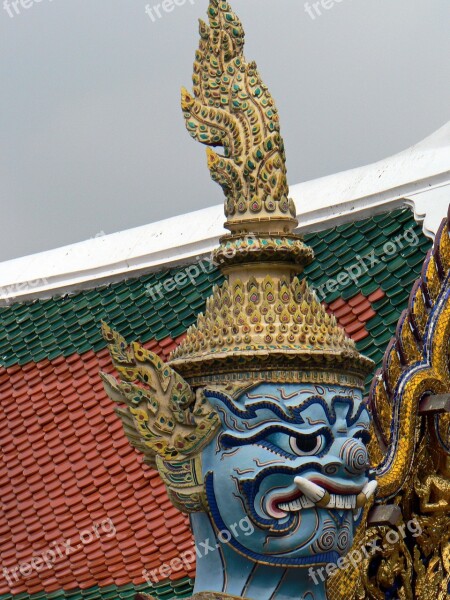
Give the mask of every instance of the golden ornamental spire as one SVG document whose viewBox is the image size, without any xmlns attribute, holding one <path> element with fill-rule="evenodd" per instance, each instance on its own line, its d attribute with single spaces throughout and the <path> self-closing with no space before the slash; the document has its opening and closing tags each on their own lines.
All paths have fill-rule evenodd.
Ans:
<svg viewBox="0 0 450 600">
<path fill-rule="evenodd" d="M 207 151 L 208 164 L 213 180 L 220 184 L 226 196 L 225 212 L 227 219 L 226 227 L 232 231 L 267 231 L 264 221 L 270 221 L 272 232 L 291 233 L 297 224 L 294 203 L 288 197 L 284 144 L 280 132 L 278 112 L 271 96 L 260 76 L 255 63 L 246 61 L 243 52 L 245 35 L 241 23 L 226 1 L 211 0 L 208 11 L 209 25 L 200 20 L 200 43 L 194 66 L 193 85 L 193 96 L 186 89 L 182 89 L 182 105 L 188 131 L 193 138 L 209 147 Z M 223 154 L 215 153 L 213 147 L 223 147 Z"/>
<path fill-rule="evenodd" d="M 227 1 L 210 0 L 208 11 L 209 25 L 200 20 L 200 43 L 194 64 L 193 95 L 182 89 L 182 107 L 188 131 L 193 138 L 207 146 L 208 164 L 213 180 L 220 184 L 225 194 L 226 228 L 231 232 L 223 237 L 213 256 L 228 279 L 221 288 L 216 287 L 196 325 L 190 328 L 185 339 L 172 355 L 170 365 L 193 382 L 204 383 L 256 377 L 271 378 L 270 373 L 286 371 L 291 379 L 330 382 L 353 382 L 361 387 L 364 375 L 372 366 L 372 362 L 359 354 L 353 342 L 317 300 L 305 282 L 296 278 L 313 259 L 313 253 L 295 232 L 297 224 L 295 204 L 289 197 L 285 153 L 276 106 L 254 63 L 245 61 L 244 53 L 244 32 L 240 22 Z M 221 154 L 211 148 L 222 148 Z"/>
</svg>

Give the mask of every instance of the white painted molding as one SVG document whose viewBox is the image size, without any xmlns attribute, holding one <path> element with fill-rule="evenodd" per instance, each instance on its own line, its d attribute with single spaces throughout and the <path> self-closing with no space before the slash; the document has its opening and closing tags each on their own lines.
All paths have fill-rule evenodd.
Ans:
<svg viewBox="0 0 450 600">
<path fill-rule="evenodd" d="M 405 198 L 407 203 L 413 210 L 416 221 L 422 222 L 424 234 L 433 239 L 443 219 L 447 214 L 450 204 L 450 184 L 429 189 L 422 192 Z"/>
<path fill-rule="evenodd" d="M 130 278 L 161 269 L 189 263 L 211 252 L 225 231 L 223 209 L 221 205 L 113 234 L 107 235 L 64 247 L 0 263 L 0 304 L 51 297 Z M 318 231 L 404 207 L 411 207 L 417 221 L 423 223 L 424 233 L 432 239 L 442 219 L 446 216 L 450 200 L 450 122 L 420 143 L 401 153 L 373 164 L 292 186 L 291 195 L 297 205 L 299 224 L 298 231 L 302 233 Z"/>
</svg>

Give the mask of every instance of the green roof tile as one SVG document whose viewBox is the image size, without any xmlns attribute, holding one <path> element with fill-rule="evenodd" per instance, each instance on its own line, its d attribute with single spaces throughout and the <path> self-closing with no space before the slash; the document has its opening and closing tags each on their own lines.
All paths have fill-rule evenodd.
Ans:
<svg viewBox="0 0 450 600">
<path fill-rule="evenodd" d="M 60 590 L 52 592 L 41 592 L 34 594 L 21 593 L 13 596 L 9 594 L 5 595 L 0 595 L 0 600 L 91 600 L 134 600 L 135 595 L 139 592 L 147 593 L 153 596 L 159 600 L 167 600 L 177 598 L 185 598 L 192 595 L 194 582 L 189 578 L 185 578 L 176 582 L 168 581 L 161 582 L 154 586 L 144 585 L 129 585 L 121 587 L 112 586 L 88 588 L 89 589 Z"/>
<path fill-rule="evenodd" d="M 185 271 L 186 267 L 179 267 L 59 298 L 22 304 L 15 304 L 0 308 L 0 358 L 6 366 L 92 350 L 98 351 L 105 346 L 101 336 L 100 323 L 105 320 L 129 339 L 139 339 L 143 342 L 179 336 L 194 322 L 198 313 L 204 310 L 205 300 L 211 293 L 213 285 L 222 283 L 223 278 L 219 271 L 200 272 L 197 278 L 168 293 L 163 286 L 153 299 L 149 291 L 152 287 L 175 277 L 177 273 Z M 367 297 L 381 287 L 387 296 L 373 305 L 378 315 L 366 324 L 371 336 L 358 344 L 368 355 L 380 357 L 389 338 L 394 334 L 397 317 L 406 306 L 413 282 L 419 277 L 422 264 L 431 242 L 422 232 L 409 210 L 400 210 L 358 222 L 342 225 L 336 228 L 305 236 L 305 242 L 314 249 L 317 260 L 304 271 L 311 285 L 317 289 L 323 286 L 319 298 L 329 303 L 341 297 L 347 300 L 360 293 Z M 325 284 L 358 263 L 358 257 L 370 256 L 375 249 L 377 259 L 386 258 L 355 281 L 340 286 L 331 294 Z M 384 256 L 384 245 L 411 228 L 416 233 L 419 243 L 415 245 L 406 245 L 392 256 Z"/>
<path fill-rule="evenodd" d="M 360 281 L 360 285 L 362 285 L 361 290 L 360 290 L 363 295 L 367 297 L 373 293 L 378 289 L 379 289 L 379 285 L 374 280 L 369 277 L 369 280 L 367 284 L 364 284 L 362 280 Z"/>
<path fill-rule="evenodd" d="M 355 292 L 354 285 L 350 285 L 346 287 L 340 292 L 338 290 L 335 294 L 335 296 L 332 301 L 333 301 L 338 298 L 341 297 L 345 300 L 349 300 L 355 296 Z M 378 284 L 377 286 L 377 290 L 379 288 Z M 328 297 L 327 300 L 328 302 Z"/>
</svg>

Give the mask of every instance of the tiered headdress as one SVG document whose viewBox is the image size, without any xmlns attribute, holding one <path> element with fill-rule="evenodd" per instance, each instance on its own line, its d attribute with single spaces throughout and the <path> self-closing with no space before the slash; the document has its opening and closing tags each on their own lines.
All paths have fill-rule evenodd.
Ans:
<svg viewBox="0 0 450 600">
<path fill-rule="evenodd" d="M 223 286 L 215 288 L 196 324 L 188 330 L 186 338 L 172 355 L 170 365 L 191 383 L 197 385 L 249 379 L 301 381 L 363 385 L 364 376 L 373 366 L 371 361 L 358 353 L 353 342 L 317 300 L 305 281 L 297 277 L 313 259 L 313 253 L 294 232 L 297 222 L 294 203 L 288 196 L 284 144 L 281 136 L 277 109 L 267 88 L 262 81 L 254 62 L 248 63 L 243 56 L 244 33 L 241 23 L 226 1 L 211 0 L 208 9 L 209 25 L 200 21 L 200 43 L 194 66 L 193 95 L 183 88 L 182 103 L 187 128 L 192 137 L 207 146 L 208 165 L 213 179 L 221 185 L 225 194 L 226 228 L 231 232 L 220 239 L 220 247 L 214 251 L 214 257 L 227 279 Z M 210 148 L 218 146 L 224 149 L 221 155 Z"/>
</svg>

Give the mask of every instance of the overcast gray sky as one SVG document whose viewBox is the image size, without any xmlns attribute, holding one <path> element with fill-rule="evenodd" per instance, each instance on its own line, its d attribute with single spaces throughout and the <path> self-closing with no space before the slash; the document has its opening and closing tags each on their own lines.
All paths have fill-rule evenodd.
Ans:
<svg viewBox="0 0 450 600">
<path fill-rule="evenodd" d="M 184 127 L 180 106 L 180 85 L 190 87 L 193 59 L 198 39 L 197 18 L 205 16 L 208 0 L 190 0 L 154 21 L 145 12 L 145 5 L 156 6 L 159 0 L 23 0 L 15 5 L 21 13 L 3 8 L 0 0 L 0 261 L 87 239 L 102 232 L 111 233 L 222 202 L 221 189 L 210 181 L 203 147 L 191 140 Z M 234 0 L 232 4 L 247 29 L 246 58 L 255 60 L 278 105 L 288 156 L 289 180 L 291 184 L 376 161 L 420 141 L 450 119 L 450 0 L 321 0 L 331 8 L 314 19 L 306 13 L 304 0 Z"/>
</svg>

